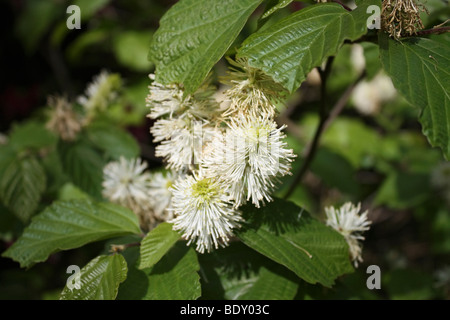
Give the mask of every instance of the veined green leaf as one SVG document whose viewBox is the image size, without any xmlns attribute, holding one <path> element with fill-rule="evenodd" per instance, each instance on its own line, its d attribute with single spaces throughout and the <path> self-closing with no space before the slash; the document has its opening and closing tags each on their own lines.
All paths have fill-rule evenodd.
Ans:
<svg viewBox="0 0 450 320">
<path fill-rule="evenodd" d="M 41 124 L 33 121 L 30 121 L 23 124 L 18 125 L 14 126 L 12 131 L 10 135 L 10 143 L 14 149 L 20 152 L 27 149 L 27 148 L 38 149 L 55 145 L 57 141 L 57 137 L 53 133 L 49 131 Z"/>
<path fill-rule="evenodd" d="M 289 5 L 293 0 L 278 0 L 278 3 L 273 6 L 264 13 L 262 17 L 264 19 L 268 17 L 275 12 Z"/>
<path fill-rule="evenodd" d="M 430 38 L 412 38 L 399 41 L 388 38 L 386 34 L 381 34 L 379 39 L 381 59 L 384 70 L 391 76 L 394 85 L 408 102 L 422 110 L 419 120 L 422 124 L 423 132 L 432 146 L 440 147 L 445 157 L 450 160 L 450 73 L 448 69 L 450 62 L 450 47 L 448 35 L 444 34 Z"/>
<path fill-rule="evenodd" d="M 248 246 L 275 261 L 285 266 L 297 274 L 302 279 L 312 284 L 319 283 L 325 286 L 331 286 L 336 278 L 345 273 L 349 273 L 353 271 L 349 258 L 348 245 L 340 234 L 313 218 L 305 211 L 292 203 L 277 198 L 274 202 L 267 204 L 264 208 L 257 209 L 250 205 L 243 207 L 243 211 L 247 222 L 246 226 L 237 232 L 238 237 Z"/>
<path fill-rule="evenodd" d="M 67 284 L 61 293 L 60 300 L 114 300 L 117 296 L 119 285 L 126 279 L 128 270 L 126 261 L 120 253 L 115 255 L 109 256 L 102 255 L 97 257 L 91 261 L 84 267 L 80 270 L 79 281 L 79 288 L 75 288 L 76 281 L 70 284 L 74 287 L 69 288 Z"/>
<path fill-rule="evenodd" d="M 97 198 L 101 198 L 103 175 L 103 169 L 105 162 L 100 153 L 83 140 L 77 142 L 60 144 L 58 148 L 58 152 L 63 166 L 64 173 L 67 174 L 74 184 L 90 195 Z"/>
<path fill-rule="evenodd" d="M 377 1 L 368 1 L 352 12 L 348 12 L 341 5 L 330 3 L 311 6 L 294 13 L 271 26 L 253 34 L 245 40 L 238 53 L 239 57 L 247 58 L 250 65 L 265 72 L 291 92 L 295 91 L 313 68 L 321 65 L 327 57 L 335 55 L 345 40 L 356 40 L 367 32 L 366 20 L 368 17 L 365 11 L 370 3 L 374 3 Z"/>
<path fill-rule="evenodd" d="M 139 147 L 132 135 L 120 128 L 114 126 L 103 124 L 94 124 L 88 127 L 86 133 L 88 138 L 95 146 L 104 151 L 107 155 L 113 159 L 118 159 L 122 156 L 128 159 L 130 159 L 138 157 L 140 153 Z"/>
<path fill-rule="evenodd" d="M 87 199 L 81 200 L 57 201 L 33 218 L 31 223 L 24 231 L 22 235 L 2 256 L 11 258 L 19 263 L 23 267 L 30 267 L 35 263 L 45 261 L 49 255 L 57 251 L 76 248 L 91 242 L 124 235 L 140 233 L 139 223 L 135 214 L 128 209 L 108 203 L 93 202 Z"/>
<path fill-rule="evenodd" d="M 211 254 L 199 256 L 202 273 L 202 298 L 207 299 L 246 300 L 289 300 L 293 299 L 297 292 L 299 280 L 294 273 L 277 263 L 253 250 L 240 242 L 233 242 L 226 248 L 212 252 Z"/>
<path fill-rule="evenodd" d="M 0 198 L 7 207 L 19 218 L 24 222 L 27 222 L 36 209 L 43 193 L 46 187 L 46 176 L 43 168 L 36 158 L 32 157 L 26 157 L 10 162 L 9 164 L 5 169 L 1 178 L 0 176 Z"/>
<path fill-rule="evenodd" d="M 193 93 L 201 84 L 213 66 L 224 54 L 238 35 L 250 15 L 258 6 L 262 0 L 180 0 L 160 19 L 160 27 L 155 33 L 150 46 L 149 59 L 156 64 L 156 81 L 164 84 L 175 83 L 182 83 L 187 93 Z"/>
<path fill-rule="evenodd" d="M 182 242 L 177 242 L 166 254 L 162 259 L 151 268 L 140 270 L 135 267 L 131 268 L 127 279 L 119 289 L 119 299 L 128 300 L 128 299 L 137 300 L 193 300 L 199 298 L 201 294 L 200 279 L 198 272 L 200 268 L 195 251 Z"/>
<path fill-rule="evenodd" d="M 172 224 L 166 223 L 161 223 L 154 229 L 150 231 L 147 235 L 142 241 L 140 248 L 140 256 L 139 269 L 143 269 L 151 267 L 159 261 L 167 252 L 180 238 L 180 234 L 177 232 L 172 230 Z"/>
</svg>

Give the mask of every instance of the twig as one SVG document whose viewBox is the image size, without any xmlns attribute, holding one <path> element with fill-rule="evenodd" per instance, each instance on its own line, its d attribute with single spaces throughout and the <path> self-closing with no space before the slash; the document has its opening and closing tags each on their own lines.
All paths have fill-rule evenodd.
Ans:
<svg viewBox="0 0 450 320">
<path fill-rule="evenodd" d="M 339 4 L 344 8 L 344 9 L 348 11 L 352 11 L 352 9 L 340 1 L 338 0 L 333 0 L 331 1 Z"/>
<path fill-rule="evenodd" d="M 125 244 L 121 245 L 117 245 L 113 244 L 111 246 L 110 252 L 115 253 L 121 252 L 130 247 L 140 246 L 142 244 L 139 242 L 135 242 L 133 243 Z"/>
<path fill-rule="evenodd" d="M 289 198 L 297 186 L 302 180 L 312 161 L 318 148 L 320 139 L 324 131 L 328 128 L 331 123 L 342 111 L 350 98 L 351 94 L 358 83 L 367 75 L 364 71 L 346 90 L 339 99 L 328 114 L 326 112 L 326 105 L 325 96 L 322 95 L 322 99 L 319 123 L 311 143 L 305 148 L 305 159 L 299 171 L 298 172 L 283 199 Z M 327 94 L 326 93 L 326 79 L 327 75 L 325 70 L 320 72 L 322 79 L 322 94 Z"/>
<path fill-rule="evenodd" d="M 322 132 L 322 128 L 324 125 L 327 118 L 327 109 L 326 111 L 327 104 L 326 91 L 327 79 L 329 74 L 331 70 L 331 66 L 334 60 L 334 56 L 328 58 L 324 69 L 318 68 L 319 73 L 321 78 L 321 97 L 319 113 L 320 119 L 319 124 L 317 128 L 312 142 L 306 149 L 305 155 L 305 159 L 299 171 L 295 177 L 293 182 L 284 197 L 285 200 L 290 196 L 302 179 L 310 164 L 315 154 Z"/>
<path fill-rule="evenodd" d="M 415 35 L 420 36 L 424 35 L 437 34 L 441 34 L 443 33 L 450 32 L 450 26 L 446 26 L 448 27 L 437 27 L 429 29 L 419 31 L 415 32 Z"/>
</svg>

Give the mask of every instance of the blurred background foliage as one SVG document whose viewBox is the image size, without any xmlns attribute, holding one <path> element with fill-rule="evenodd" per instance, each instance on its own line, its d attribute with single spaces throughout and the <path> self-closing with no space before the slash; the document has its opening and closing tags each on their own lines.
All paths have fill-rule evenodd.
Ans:
<svg viewBox="0 0 450 320">
<path fill-rule="evenodd" d="M 340 204 L 345 201 L 362 202 L 362 208 L 370 210 L 369 218 L 373 221 L 372 229 L 367 233 L 363 251 L 364 263 L 352 274 L 342 277 L 332 289 L 302 283 L 295 298 L 302 299 L 450 299 L 450 183 L 438 184 L 442 179 L 450 181 L 450 169 L 439 151 L 430 147 L 417 120 L 418 111 L 393 91 L 390 83 L 381 72 L 377 46 L 365 41 L 360 47 L 346 43 L 335 59 L 328 86 L 330 103 L 336 102 L 347 87 L 354 82 L 361 70 L 366 69 L 367 78 L 354 92 L 352 97 L 340 116 L 332 122 L 322 138 L 319 149 L 302 184 L 295 189 L 289 199 L 322 219 L 324 206 Z M 0 50 L 1 76 L 0 99 L 0 133 L 26 134 L 27 127 L 44 122 L 48 95 L 65 94 L 71 101 L 83 93 L 87 83 L 103 69 L 120 74 L 124 82 L 120 103 L 107 111 L 116 124 L 127 129 L 138 141 L 142 157 L 147 160 L 152 168 L 159 168 L 162 162 L 154 156 L 154 148 L 149 130 L 150 120 L 146 118 L 145 98 L 148 90 L 148 74 L 153 71 L 152 63 L 147 60 L 148 45 L 162 15 L 176 0 L 79 0 L 75 1 L 53 0 L 7 0 L 0 3 L 2 43 Z M 53 254 L 46 263 L 42 263 L 25 272 L 9 259 L 0 258 L 0 299 L 57 299 L 68 276 L 65 271 L 68 265 L 75 264 L 82 266 L 103 249 L 105 244 L 100 242 L 75 250 Z M 294 94 L 280 110 L 279 122 L 288 124 L 288 143 L 299 156 L 294 164 L 293 173 L 301 166 L 303 152 L 311 140 L 318 122 L 317 114 L 320 90 L 317 74 L 311 73 L 298 92 Z M 1 252 L 10 246 L 24 228 L 24 224 L 0 204 L 0 226 Z M 448 1 L 429 0 L 424 2 L 431 14 L 423 16 L 426 28 L 441 23 L 449 16 Z M 380 265 L 382 275 L 382 290 L 369 291 L 366 287 L 366 267 L 372 264 Z M 81 30 L 68 30 L 66 26 L 66 7 L 71 4 L 79 5 L 82 13 Z M 273 14 L 263 28 L 303 6 L 302 2 L 294 2 L 287 7 Z M 261 23 L 257 20 L 262 12 L 257 12 L 250 20 L 230 52 Z M 291 184 L 293 177 L 286 177 L 277 194 L 283 196 Z M 203 257 L 200 262 L 215 268 L 213 255 Z M 221 60 L 215 69 L 217 75 L 223 73 L 225 62 Z M 218 254 L 224 257 L 234 252 L 232 247 Z M 56 193 L 61 185 L 53 178 L 54 186 Z M 216 268 L 237 268 L 230 263 Z M 203 290 L 214 298 L 206 283 Z M 8 155 L 2 153 L 0 161 Z"/>
</svg>

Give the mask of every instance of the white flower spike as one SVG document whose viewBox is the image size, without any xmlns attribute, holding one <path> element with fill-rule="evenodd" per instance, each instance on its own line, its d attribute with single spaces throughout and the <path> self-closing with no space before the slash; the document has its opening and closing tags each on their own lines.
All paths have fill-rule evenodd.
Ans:
<svg viewBox="0 0 450 320">
<path fill-rule="evenodd" d="M 279 101 L 284 91 L 283 87 L 279 84 L 273 81 L 272 78 L 260 70 L 249 66 L 245 59 L 239 59 L 236 61 L 229 59 L 229 61 L 232 66 L 228 74 L 223 80 L 224 84 L 231 86 L 224 93 L 230 103 L 223 116 L 234 116 L 238 115 L 251 116 L 261 116 L 273 117 L 276 112 L 276 107 L 274 103 Z"/>
<path fill-rule="evenodd" d="M 361 207 L 359 203 L 357 206 L 349 202 L 337 209 L 330 207 L 325 208 L 325 212 L 327 217 L 326 224 L 330 226 L 343 235 L 349 246 L 350 254 L 356 268 L 362 260 L 362 251 L 360 240 L 366 240 L 361 234 L 365 231 L 369 230 L 370 228 L 371 221 L 368 220 L 368 210 L 361 214 L 359 214 Z"/>
<path fill-rule="evenodd" d="M 287 149 L 287 145 L 284 140 L 285 136 L 282 132 L 283 127 L 278 128 L 273 120 L 265 118 L 244 118 L 231 119 L 226 135 L 212 141 L 212 152 L 204 157 L 202 165 L 208 175 L 212 177 L 216 176 L 225 181 L 229 187 L 230 196 L 235 202 L 235 207 L 238 207 L 251 199 L 254 206 L 259 207 L 261 202 L 272 201 L 271 195 L 280 177 L 290 173 L 291 163 L 295 156 L 292 149 Z"/>
<path fill-rule="evenodd" d="M 151 198 L 152 204 L 152 208 L 155 218 L 161 221 L 167 221 L 173 219 L 173 211 L 169 209 L 171 209 L 171 205 L 172 193 L 170 189 L 177 177 L 176 173 L 171 171 L 165 172 L 167 173 L 158 172 L 151 174 L 150 182 L 149 187 L 149 193 Z"/>
<path fill-rule="evenodd" d="M 112 202 L 121 205 L 130 209 L 141 219 L 141 223 L 153 220 L 149 215 L 151 212 L 152 202 L 149 193 L 149 189 L 151 185 L 151 175 L 145 171 L 147 168 L 147 163 L 138 158 L 129 160 L 122 157 L 118 161 L 110 162 L 105 166 L 103 171 L 104 175 L 103 185 L 103 196 Z"/>
<path fill-rule="evenodd" d="M 172 201 L 172 208 L 175 218 L 169 222 L 174 223 L 174 230 L 181 230 L 184 238 L 188 240 L 188 245 L 194 241 L 196 244 L 196 250 L 201 253 L 208 252 L 221 246 L 223 247 L 227 245 L 231 236 L 233 235 L 233 229 L 238 228 L 241 217 L 239 212 L 234 209 L 225 190 L 225 185 L 217 180 L 210 178 L 206 178 L 201 175 L 196 175 L 179 178 L 172 187 L 173 196 Z"/>
<path fill-rule="evenodd" d="M 101 111 L 105 111 L 108 106 L 113 100 L 117 98 L 117 91 L 121 88 L 122 84 L 122 80 L 118 74 L 112 74 L 105 70 L 102 70 L 100 74 L 94 77 L 93 81 L 88 85 L 85 92 L 85 96 L 80 96 L 77 100 L 84 108 L 89 117 L 93 117 L 96 112 Z"/>
</svg>

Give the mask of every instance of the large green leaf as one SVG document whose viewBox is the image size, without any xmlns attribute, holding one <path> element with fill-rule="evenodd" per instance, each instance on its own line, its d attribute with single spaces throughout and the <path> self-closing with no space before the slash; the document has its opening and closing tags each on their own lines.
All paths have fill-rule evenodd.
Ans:
<svg viewBox="0 0 450 320">
<path fill-rule="evenodd" d="M 349 273 L 353 271 L 349 258 L 348 246 L 341 235 L 317 220 L 312 218 L 306 211 L 292 203 L 277 198 L 275 201 L 258 210 L 249 204 L 242 209 L 245 215 L 247 223 L 237 235 L 246 245 L 295 272 L 299 277 L 312 284 L 319 283 L 325 286 L 331 286 L 336 278 L 345 273 Z"/>
<path fill-rule="evenodd" d="M 126 261 L 122 255 L 116 254 L 117 255 L 107 256 L 103 255 L 97 257 L 91 261 L 84 267 L 80 271 L 80 279 L 79 288 L 73 287 L 71 289 L 66 285 L 61 294 L 60 300 L 114 300 L 117 296 L 119 285 L 126 279 L 128 270 Z"/>
<path fill-rule="evenodd" d="M 41 124 L 33 121 L 30 121 L 23 124 L 18 125 L 14 126 L 12 131 L 10 135 L 10 144 L 18 151 L 22 151 L 28 149 L 39 149 L 51 146 L 57 143 L 57 137 L 53 133 L 49 131 Z"/>
<path fill-rule="evenodd" d="M 114 52 L 117 59 L 122 65 L 136 71 L 143 72 L 147 72 L 152 67 L 152 63 L 147 58 L 148 47 L 152 36 L 152 33 L 147 30 L 139 31 L 133 31 L 129 30 L 120 33 L 114 37 Z"/>
<path fill-rule="evenodd" d="M 128 209 L 108 203 L 101 203 L 85 199 L 83 200 L 57 201 L 33 218 L 31 223 L 24 231 L 22 235 L 2 256 L 9 257 L 18 262 L 23 267 L 28 267 L 37 262 L 45 261 L 49 255 L 57 251 L 76 248 L 91 242 L 129 234 L 137 234 L 141 233 L 136 215 Z"/>
<path fill-rule="evenodd" d="M 214 65 L 228 49 L 243 27 L 251 13 L 255 10 L 262 0 L 180 0 L 160 19 L 160 26 L 154 35 L 150 47 L 149 58 L 156 64 L 156 80 L 164 84 L 175 83 L 183 83 L 187 93 L 192 93 L 198 88 Z"/>
<path fill-rule="evenodd" d="M 400 209 L 415 208 L 429 198 L 431 194 L 430 189 L 430 177 L 428 173 L 402 172 L 397 169 L 389 174 L 385 180 L 381 185 L 373 201 L 375 206 L 384 205 L 390 206 L 388 207 L 402 210 Z"/>
<path fill-rule="evenodd" d="M 450 159 L 450 73 L 448 69 L 450 62 L 450 51 L 449 36 L 445 34 L 430 38 L 414 38 L 398 41 L 388 38 L 386 34 L 381 34 L 379 39 L 381 59 L 383 67 L 391 77 L 394 85 L 409 102 L 422 110 L 420 118 L 424 133 L 429 140 L 431 145 L 442 148 L 445 158 Z"/>
<path fill-rule="evenodd" d="M 201 290 L 198 272 L 200 268 L 197 259 L 196 253 L 192 248 L 188 247 L 182 242 L 177 242 L 160 261 L 151 268 L 140 270 L 135 267 L 130 267 L 130 271 L 127 280 L 120 286 L 118 299 L 126 300 L 193 300 L 199 298 L 201 294 Z"/>
<path fill-rule="evenodd" d="M 277 0 L 275 4 L 266 10 L 262 16 L 262 19 L 264 19 L 268 17 L 275 12 L 289 5 L 293 0 Z"/>
<path fill-rule="evenodd" d="M 352 12 L 348 12 L 341 6 L 337 4 L 324 4 L 311 6 L 294 13 L 271 26 L 253 34 L 245 40 L 237 56 L 247 58 L 250 65 L 263 71 L 290 91 L 295 91 L 313 68 L 321 65 L 326 58 L 335 55 L 345 40 L 355 40 L 367 32 L 366 22 L 367 16 L 365 12 L 368 4 L 376 1 L 369 1 Z"/>
<path fill-rule="evenodd" d="M 248 300 L 289 300 L 293 299 L 297 292 L 299 279 L 292 272 L 287 269 L 239 242 L 233 242 L 229 247 L 215 251 L 211 254 L 199 256 L 202 273 L 202 298 L 207 299 Z"/>
<path fill-rule="evenodd" d="M 147 234 L 147 235 L 142 241 L 140 248 L 140 258 L 139 269 L 143 269 L 151 267 L 159 261 L 180 238 L 180 234 L 177 232 L 172 230 L 172 224 L 166 223 L 160 223 L 157 227 Z"/>
<path fill-rule="evenodd" d="M 95 124 L 88 128 L 86 133 L 89 140 L 97 147 L 105 152 L 110 157 L 114 159 L 118 159 L 122 156 L 129 159 L 138 157 L 140 153 L 139 147 L 132 135 L 120 128 L 105 124 Z"/>
<path fill-rule="evenodd" d="M 59 144 L 58 151 L 62 163 L 64 172 L 68 175 L 74 184 L 90 195 L 97 198 L 101 198 L 103 175 L 103 169 L 105 162 L 100 153 L 83 140 L 77 142 L 68 144 L 69 143 Z"/>
<path fill-rule="evenodd" d="M 46 176 L 43 168 L 36 158 L 32 157 L 24 157 L 26 158 L 13 160 L 9 164 L 5 169 L 2 177 L 0 177 L 0 198 L 7 207 L 19 218 L 24 222 L 27 222 L 36 209 L 40 201 L 42 195 L 46 187 Z"/>
</svg>

